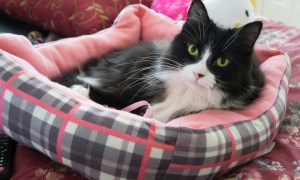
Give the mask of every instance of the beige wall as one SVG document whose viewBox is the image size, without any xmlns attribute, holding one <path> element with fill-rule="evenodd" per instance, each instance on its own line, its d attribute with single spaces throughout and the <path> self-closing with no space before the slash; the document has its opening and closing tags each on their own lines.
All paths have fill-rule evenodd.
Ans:
<svg viewBox="0 0 300 180">
<path fill-rule="evenodd" d="M 282 22 L 289 25 L 292 25 L 300 27 L 300 18 L 299 20 L 300 14 L 300 0 L 256 0 L 256 10 L 257 14 L 261 15 L 270 19 L 271 19 Z"/>
</svg>

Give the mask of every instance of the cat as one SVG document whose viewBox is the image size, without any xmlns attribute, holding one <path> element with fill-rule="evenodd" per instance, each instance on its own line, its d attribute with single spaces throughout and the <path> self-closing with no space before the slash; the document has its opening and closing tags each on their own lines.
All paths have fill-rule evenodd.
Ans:
<svg viewBox="0 0 300 180">
<path fill-rule="evenodd" d="M 57 82 L 84 92 L 92 100 L 98 103 L 119 109 L 138 101 L 145 100 L 152 104 L 154 119 L 163 122 L 167 122 L 177 117 L 211 108 L 240 110 L 254 101 L 259 97 L 265 83 L 265 79 L 259 67 L 258 59 L 255 54 L 254 47 L 256 41 L 260 34 L 263 22 L 257 21 L 249 23 L 240 28 L 225 29 L 216 25 L 209 17 L 206 9 L 201 0 L 193 0 L 189 9 L 187 19 L 182 28 L 181 32 L 172 39 L 168 41 L 161 40 L 145 42 L 141 42 L 133 46 L 109 53 L 103 57 L 94 58 L 89 61 L 77 71 L 64 75 L 56 80 Z M 88 88 L 81 90 L 77 84 L 86 84 Z"/>
</svg>

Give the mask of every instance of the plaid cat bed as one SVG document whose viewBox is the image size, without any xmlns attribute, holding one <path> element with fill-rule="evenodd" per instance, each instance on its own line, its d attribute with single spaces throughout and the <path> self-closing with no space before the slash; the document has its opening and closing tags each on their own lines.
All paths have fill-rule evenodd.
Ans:
<svg viewBox="0 0 300 180">
<path fill-rule="evenodd" d="M 142 5 L 135 5 L 127 8 L 121 13 L 113 26 L 96 34 L 70 38 L 51 43 L 36 46 L 32 46 L 25 37 L 8 34 L 0 34 L 1 49 L 0 62 L 0 129 L 17 141 L 40 151 L 52 159 L 72 168 L 90 179 L 213 179 L 237 166 L 244 164 L 262 154 L 272 142 L 285 112 L 290 72 L 290 65 L 288 56 L 278 51 L 262 49 L 256 50 L 261 60 L 261 68 L 265 75 L 267 83 L 262 93 L 262 97 L 242 111 L 209 110 L 175 119 L 166 124 L 161 123 L 153 119 L 139 116 L 126 112 L 109 108 L 95 103 L 71 90 L 53 82 L 48 79 L 75 68 L 89 58 L 102 55 L 112 50 L 128 46 L 137 42 L 141 39 L 148 40 L 159 38 L 171 38 L 180 31 L 181 26 L 155 13 Z"/>
</svg>

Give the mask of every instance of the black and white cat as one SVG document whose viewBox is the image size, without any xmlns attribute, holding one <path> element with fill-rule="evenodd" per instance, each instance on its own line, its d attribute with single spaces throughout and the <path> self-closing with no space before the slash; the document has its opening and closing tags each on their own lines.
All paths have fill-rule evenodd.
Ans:
<svg viewBox="0 0 300 180">
<path fill-rule="evenodd" d="M 247 105 L 251 103 L 258 98 L 264 85 L 264 78 L 262 73 L 259 68 L 258 61 L 255 55 L 253 48 L 262 28 L 262 22 L 252 22 L 240 28 L 230 29 L 224 29 L 217 26 L 208 16 L 207 11 L 201 0 L 193 0 L 189 10 L 187 20 L 184 24 L 181 32 L 172 41 L 161 41 L 143 42 L 131 47 L 107 54 L 106 56 L 93 59 L 83 66 L 77 74 L 71 73 L 57 79 L 57 82 L 78 90 L 88 90 L 86 93 L 93 101 L 113 107 L 122 108 L 135 102 L 142 100 L 148 101 L 152 106 L 154 113 L 154 118 L 160 121 L 165 122 L 180 116 L 210 108 L 225 109 L 242 109 Z M 88 85 L 88 89 L 79 88 L 78 83 L 82 83 Z"/>
</svg>

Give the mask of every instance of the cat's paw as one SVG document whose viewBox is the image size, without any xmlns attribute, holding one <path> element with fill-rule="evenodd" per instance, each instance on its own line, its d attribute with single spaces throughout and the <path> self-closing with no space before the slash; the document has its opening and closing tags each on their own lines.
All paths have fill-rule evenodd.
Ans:
<svg viewBox="0 0 300 180">
<path fill-rule="evenodd" d="M 156 120 L 161 122 L 166 123 L 169 121 L 170 121 L 171 116 L 173 112 L 171 111 L 169 110 L 171 109 L 166 108 L 162 108 L 162 104 L 157 104 L 152 106 L 153 112 L 153 116 L 155 120 L 156 118 Z"/>
<path fill-rule="evenodd" d="M 89 93 L 89 88 L 86 88 L 81 85 L 73 85 L 69 88 L 77 92 L 85 97 L 89 98 L 90 100 Z"/>
</svg>

